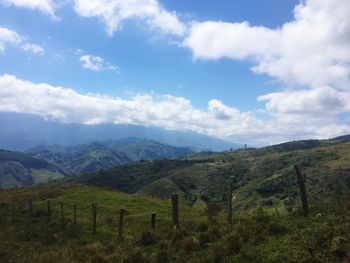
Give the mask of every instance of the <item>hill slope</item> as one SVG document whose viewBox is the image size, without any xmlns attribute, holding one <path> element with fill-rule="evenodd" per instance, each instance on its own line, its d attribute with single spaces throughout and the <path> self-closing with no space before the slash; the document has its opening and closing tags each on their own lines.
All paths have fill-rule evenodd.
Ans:
<svg viewBox="0 0 350 263">
<path fill-rule="evenodd" d="M 234 225 L 230 227 L 226 222 L 226 212 L 200 208 L 184 206 L 180 201 L 179 212 L 180 229 L 173 229 L 170 200 L 164 201 L 126 194 L 101 188 L 64 185 L 60 187 L 40 187 L 5 190 L 0 191 L 0 250 L 2 262 L 26 263 L 31 262 L 82 262 L 86 263 L 104 262 L 108 263 L 121 262 L 148 262 L 152 263 L 169 262 L 209 263 L 216 262 L 256 263 L 285 262 L 326 262 L 345 263 L 350 259 L 350 224 L 350 210 L 342 203 L 321 203 L 316 207 L 312 207 L 309 217 L 305 218 L 298 213 L 267 212 L 260 209 L 250 214 L 234 212 Z M 118 238 L 119 212 L 121 208 L 125 208 L 123 239 Z M 97 202 L 96 234 L 92 234 L 91 207 L 92 202 Z M 150 231 L 150 217 L 156 211 L 156 228 Z M 77 205 L 77 225 L 73 223 L 73 205 Z M 28 208 L 28 198 L 33 199 L 33 212 L 31 217 Z M 51 216 L 49 221 L 47 207 L 48 198 L 51 205 Z M 61 218 L 60 203 L 63 207 L 63 219 Z"/>
<path fill-rule="evenodd" d="M 29 186 L 34 184 L 50 182 L 55 180 L 64 178 L 72 175 L 72 173 L 54 164 L 42 159 L 34 158 L 27 154 L 17 152 L 13 152 L 2 150 L 0 150 L 0 188 L 8 188 L 22 186 Z"/>
<path fill-rule="evenodd" d="M 296 142 L 258 149 L 243 149 L 230 152 L 197 154 L 182 160 L 152 161 L 117 167 L 111 169 L 74 178 L 76 182 L 85 184 L 110 187 L 131 193 L 138 193 L 160 197 L 168 195 L 177 186 L 181 191 L 190 205 L 197 201 L 210 201 L 224 205 L 227 201 L 227 194 L 229 182 L 233 179 L 235 187 L 234 192 L 235 200 L 234 205 L 236 210 L 248 210 L 263 207 L 268 209 L 279 208 L 290 210 L 296 206 L 298 201 L 298 189 L 295 182 L 295 174 L 293 166 L 298 163 L 307 178 L 307 188 L 312 202 L 318 202 L 322 200 L 333 200 L 341 196 L 348 196 L 350 192 L 350 142 L 316 142 L 312 141 L 308 143 L 304 142 Z M 167 188 L 170 192 L 165 192 Z"/>
<path fill-rule="evenodd" d="M 127 138 L 117 141 L 113 141 L 95 142 L 83 145 L 64 147 L 57 145 L 39 145 L 27 151 L 35 156 L 58 164 L 65 168 L 73 171 L 78 174 L 83 173 L 94 172 L 103 169 L 109 168 L 117 165 L 124 164 L 141 160 L 149 160 L 171 158 L 182 157 L 193 152 L 187 148 L 183 148 L 166 145 L 150 140 L 134 138 Z"/>
</svg>

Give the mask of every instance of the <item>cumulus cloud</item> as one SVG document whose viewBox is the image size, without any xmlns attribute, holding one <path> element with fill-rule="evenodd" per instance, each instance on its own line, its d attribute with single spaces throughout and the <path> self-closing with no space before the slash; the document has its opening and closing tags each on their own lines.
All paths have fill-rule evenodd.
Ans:
<svg viewBox="0 0 350 263">
<path fill-rule="evenodd" d="M 21 45 L 21 49 L 27 52 L 35 53 L 36 54 L 43 55 L 44 53 L 44 49 L 40 46 L 36 44 L 24 42 L 22 37 L 16 32 L 6 28 L 0 26 L 0 53 L 4 52 L 5 49 L 7 44 L 12 44 L 17 46 Z"/>
<path fill-rule="evenodd" d="M 112 65 L 108 62 L 105 61 L 105 60 L 98 56 L 87 55 L 83 55 L 79 59 L 83 67 L 90 70 L 98 72 L 103 71 L 109 71 L 107 70 L 115 71 L 119 73 L 119 68 L 116 66 Z"/>
<path fill-rule="evenodd" d="M 200 59 L 217 59 L 225 57 L 233 59 L 241 59 L 250 60 L 254 63 L 253 70 L 258 73 L 264 73 L 277 78 L 290 85 L 306 85 L 312 87 L 316 87 L 324 85 L 342 85 L 348 81 L 350 69 L 350 2 L 346 0 L 305 0 L 295 7 L 294 14 L 294 20 L 284 24 L 281 28 L 273 29 L 261 26 L 252 26 L 248 22 L 238 23 L 227 23 L 219 21 L 210 21 L 194 23 L 190 28 L 190 32 L 183 44 L 192 50 L 194 57 Z"/>
<path fill-rule="evenodd" d="M 112 123 L 135 124 L 149 126 L 155 126 L 177 130 L 187 130 L 218 137 L 232 141 L 259 145 L 280 142 L 290 139 L 295 139 L 309 137 L 325 137 L 350 132 L 349 126 L 335 123 L 333 115 L 325 118 L 290 120 L 279 115 L 274 119 L 264 121 L 258 120 L 253 112 L 242 112 L 235 108 L 230 107 L 215 99 L 209 101 L 207 109 L 199 109 L 193 106 L 192 102 L 186 98 L 167 95 L 161 96 L 137 95 L 130 99 L 126 99 L 104 96 L 96 94 L 81 94 L 69 88 L 57 87 L 44 83 L 38 84 L 20 79 L 11 75 L 1 75 L 0 80 L 0 111 L 7 112 L 29 113 L 64 122 L 72 122 L 89 124 Z"/>
<path fill-rule="evenodd" d="M 0 53 L 2 53 L 5 49 L 7 44 L 19 44 L 22 40 L 21 38 L 16 32 L 0 26 Z"/>
<path fill-rule="evenodd" d="M 83 17 L 93 17 L 97 18 L 105 25 L 107 33 L 111 35 L 120 28 L 123 21 L 129 19 L 138 19 L 147 23 L 151 27 L 164 33 L 178 35 L 182 35 L 185 33 L 186 27 L 178 18 L 175 12 L 170 12 L 164 9 L 158 1 L 154 0 L 106 0 L 102 1 L 98 0 L 74 0 L 74 8 L 77 13 L 78 14 Z"/>
<path fill-rule="evenodd" d="M 265 112 L 273 116 L 273 122 L 279 126 L 283 125 L 293 130 L 298 134 L 297 130 L 292 127 L 299 125 L 300 132 L 317 137 L 335 132 L 348 131 L 348 127 L 343 119 L 343 125 L 338 124 L 339 116 L 348 116 L 350 112 L 350 18 L 350 1 L 344 0 L 304 0 L 294 8 L 294 19 L 275 29 L 262 26 L 252 26 L 248 22 L 230 23 L 219 21 L 212 21 L 196 22 L 191 25 L 188 35 L 183 42 L 183 46 L 192 50 L 195 59 L 212 60 L 223 58 L 228 58 L 236 60 L 246 60 L 251 62 L 253 72 L 266 74 L 278 80 L 284 86 L 284 90 L 259 96 L 258 101 L 265 102 Z"/>
<path fill-rule="evenodd" d="M 24 51 L 29 52 L 40 55 L 44 55 L 44 53 L 45 53 L 43 48 L 39 45 L 30 43 L 26 43 L 21 46 L 21 47 Z"/>
<path fill-rule="evenodd" d="M 196 108 L 192 105 L 191 101 L 182 97 L 176 97 L 168 95 L 157 97 L 149 95 L 137 95 L 129 100 L 98 95 L 99 94 L 81 94 L 71 89 L 60 87 L 55 87 L 44 83 L 38 84 L 22 80 L 10 75 L 0 76 L 0 111 L 15 112 L 23 112 L 35 114 L 45 117 L 55 119 L 62 122 L 75 122 L 88 124 L 107 123 L 122 123 L 164 127 L 164 128 L 182 130 L 189 130 L 221 137 L 228 137 L 232 131 L 238 130 L 242 132 L 248 131 L 247 127 L 257 126 L 261 125 L 259 121 L 255 119 L 254 114 L 249 112 L 242 113 L 237 110 L 226 106 L 218 100 L 214 100 L 210 101 L 207 110 L 201 110 Z"/>
<path fill-rule="evenodd" d="M 0 0 L 0 4 L 7 6 L 15 6 L 34 10 L 38 10 L 48 15 L 55 20 L 60 19 L 55 15 L 58 8 L 67 3 L 72 4 L 75 11 L 79 16 L 87 18 L 96 18 L 104 24 L 107 32 L 109 35 L 113 35 L 114 32 L 120 29 L 124 20 L 129 20 L 134 19 L 146 23 L 148 27 L 166 34 L 183 35 L 186 31 L 186 25 L 182 22 L 180 20 L 175 12 L 168 11 L 156 0 Z"/>
<path fill-rule="evenodd" d="M 23 8 L 26 8 L 34 10 L 38 10 L 50 16 L 54 19 L 58 19 L 59 18 L 55 15 L 55 11 L 58 6 L 57 2 L 59 2 L 60 1 L 48 0 L 0 0 L 0 2 L 4 5 L 11 5 Z"/>
<path fill-rule="evenodd" d="M 341 112 L 350 112 L 350 92 L 338 91 L 329 87 L 322 87 L 309 90 L 294 90 L 271 93 L 263 95 L 258 98 L 259 101 L 266 101 L 266 109 L 270 112 L 274 113 L 293 114 L 315 115 L 320 113 L 323 115 L 335 115 Z"/>
</svg>

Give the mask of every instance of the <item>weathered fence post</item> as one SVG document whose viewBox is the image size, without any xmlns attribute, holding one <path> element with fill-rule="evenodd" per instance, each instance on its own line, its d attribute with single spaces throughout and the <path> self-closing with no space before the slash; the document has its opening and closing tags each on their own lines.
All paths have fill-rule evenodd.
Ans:
<svg viewBox="0 0 350 263">
<path fill-rule="evenodd" d="M 96 232 L 96 223 L 97 207 L 97 203 L 92 203 L 92 224 L 93 230 L 92 232 L 95 236 Z"/>
<path fill-rule="evenodd" d="M 64 213 L 63 206 L 63 202 L 60 202 L 60 214 L 61 222 L 62 230 L 64 227 Z"/>
<path fill-rule="evenodd" d="M 151 220 L 151 229 L 154 230 L 156 226 L 156 213 L 152 213 Z"/>
<path fill-rule="evenodd" d="M 233 195 L 232 197 L 233 187 L 233 182 L 231 181 L 230 183 L 228 197 L 228 214 L 227 221 L 230 226 L 232 226 L 233 222 L 232 217 L 232 201 Z"/>
<path fill-rule="evenodd" d="M 32 219 L 33 213 L 33 206 L 32 199 L 29 199 L 29 215 Z"/>
<path fill-rule="evenodd" d="M 173 193 L 171 196 L 172 206 L 172 214 L 173 224 L 174 228 L 179 228 L 179 218 L 178 201 L 178 195 L 177 193 Z"/>
<path fill-rule="evenodd" d="M 123 239 L 123 232 L 124 216 L 125 211 L 124 209 L 120 209 L 119 225 L 119 232 L 118 230 L 119 238 L 122 239 Z"/>
<path fill-rule="evenodd" d="M 78 205 L 74 204 L 73 209 L 73 223 L 75 227 L 76 223 L 76 212 L 77 208 L 76 210 L 77 206 Z"/>
<path fill-rule="evenodd" d="M 304 175 L 302 175 L 297 165 L 294 165 L 294 168 L 297 175 L 297 182 L 299 187 L 302 204 L 303 212 L 304 216 L 306 217 L 308 214 L 309 209 L 305 185 L 305 181 L 306 179 Z"/>
<path fill-rule="evenodd" d="M 47 200 L 47 209 L 48 221 L 52 220 L 51 219 L 51 211 L 50 200 Z"/>
</svg>

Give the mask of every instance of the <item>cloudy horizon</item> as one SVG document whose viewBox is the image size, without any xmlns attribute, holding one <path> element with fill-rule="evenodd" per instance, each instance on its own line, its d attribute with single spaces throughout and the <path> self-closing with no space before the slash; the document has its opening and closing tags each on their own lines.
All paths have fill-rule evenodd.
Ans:
<svg viewBox="0 0 350 263">
<path fill-rule="evenodd" d="M 153 126 L 176 130 L 191 131 L 239 143 L 248 141 L 255 145 L 265 145 L 299 139 L 322 139 L 350 133 L 350 2 L 345 0 L 320 0 L 290 1 L 291 9 L 284 12 L 290 17 L 278 17 L 285 22 L 266 21 L 263 13 L 260 18 L 266 25 L 249 20 L 249 12 L 246 19 L 236 21 L 219 15 L 207 20 L 210 10 L 187 11 L 185 4 L 169 10 L 170 3 L 153 0 L 62 1 L 46 0 L 0 0 L 0 14 L 8 14 L 0 18 L 0 112 L 30 113 L 64 122 L 91 124 L 109 123 Z M 29 30 L 24 21 L 36 15 L 48 24 L 34 23 L 36 30 Z M 69 20 L 76 21 L 75 29 L 81 29 L 81 39 L 72 39 L 74 32 L 69 31 Z M 29 16 L 16 23 L 10 16 L 15 17 L 24 13 Z M 86 38 L 93 27 L 95 36 L 90 39 Z"/>
</svg>

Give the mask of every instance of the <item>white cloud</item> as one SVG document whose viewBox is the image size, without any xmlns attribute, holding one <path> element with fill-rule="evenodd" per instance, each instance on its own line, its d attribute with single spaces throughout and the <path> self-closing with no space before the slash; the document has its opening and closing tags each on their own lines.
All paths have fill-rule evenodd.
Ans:
<svg viewBox="0 0 350 263">
<path fill-rule="evenodd" d="M 29 52 L 40 55 L 44 55 L 45 51 L 44 50 L 40 45 L 30 43 L 26 43 L 21 46 L 21 47 L 24 51 Z"/>
<path fill-rule="evenodd" d="M 316 115 L 322 113 L 323 115 L 336 115 L 341 112 L 350 112 L 350 92 L 340 91 L 336 91 L 335 89 L 328 87 L 322 87 L 309 90 L 294 90 L 271 93 L 261 96 L 257 99 L 260 101 L 266 101 L 266 108 L 270 113 L 293 114 Z"/>
<path fill-rule="evenodd" d="M 226 139 L 231 141 L 259 145 L 280 142 L 291 139 L 306 138 L 324 138 L 350 132 L 350 125 L 338 124 L 334 121 L 334 116 L 320 116 L 319 118 L 289 119 L 281 114 L 277 115 L 274 119 L 263 121 L 257 119 L 253 112 L 242 112 L 235 108 L 229 107 L 218 100 L 209 100 L 207 109 L 203 110 L 193 106 L 190 100 L 185 98 L 166 95 L 160 97 L 148 95 L 138 95 L 129 100 L 93 94 L 81 94 L 71 89 L 60 87 L 55 87 L 45 83 L 37 84 L 19 79 L 10 75 L 1 75 L 0 80 L 0 111 L 7 112 L 17 112 L 34 114 L 64 122 L 72 122 L 89 124 L 106 123 L 119 123 L 161 127 L 169 129 L 193 131 Z"/>
<path fill-rule="evenodd" d="M 44 49 L 40 46 L 36 44 L 25 42 L 23 41 L 23 37 L 22 37 L 16 32 L 6 28 L 0 26 L 0 53 L 4 52 L 5 49 L 7 44 L 12 44 L 18 46 L 20 45 L 21 49 L 27 52 L 31 52 L 35 54 L 42 55 L 44 54 Z"/>
<path fill-rule="evenodd" d="M 34 10 L 38 10 L 50 16 L 54 19 L 58 19 L 56 15 L 55 16 L 55 11 L 58 6 L 57 3 L 60 1 L 48 0 L 0 0 L 0 4 L 1 3 L 5 5 L 11 5 L 23 8 L 26 8 Z"/>
<path fill-rule="evenodd" d="M 8 29 L 0 26 L 0 53 L 2 53 L 4 51 L 7 44 L 19 44 L 22 40 L 20 36 L 15 32 Z"/>
<path fill-rule="evenodd" d="M 251 60 L 254 64 L 253 70 L 257 73 L 265 73 L 280 80 L 289 85 L 316 87 L 327 85 L 342 86 L 349 81 L 350 67 L 350 0 L 305 0 L 295 7 L 294 14 L 295 20 L 284 24 L 281 28 L 273 29 L 261 26 L 251 26 L 248 22 L 238 23 L 228 23 L 212 21 L 195 23 L 191 26 L 189 35 L 184 41 L 183 45 L 191 49 L 195 58 L 202 59 L 217 59 L 225 57 L 233 59 L 240 59 Z"/>
<path fill-rule="evenodd" d="M 98 0 L 74 0 L 74 9 L 81 17 L 95 17 L 105 24 L 106 30 L 109 35 L 113 35 L 114 32 L 120 28 L 123 21 L 129 19 L 138 19 L 146 22 L 147 25 L 164 33 L 170 34 L 181 35 L 185 34 L 186 26 L 178 18 L 175 12 L 170 12 L 164 9 L 158 1 L 154 0 L 106 0 L 102 1 Z"/>
<path fill-rule="evenodd" d="M 300 134 L 312 137 L 326 137 L 343 132 L 349 132 L 349 125 L 343 116 L 349 116 L 350 106 L 350 0 L 304 0 L 294 8 L 294 19 L 275 29 L 259 26 L 252 26 L 248 22 L 236 23 L 229 23 L 218 21 L 195 22 L 190 27 L 189 34 L 183 42 L 183 46 L 191 49 L 195 59 L 212 60 L 223 58 L 228 58 L 236 60 L 246 60 L 251 62 L 253 72 L 266 74 L 280 81 L 284 87 L 282 91 L 266 94 L 259 97 L 258 101 L 265 102 L 265 108 L 263 112 L 271 117 L 276 130 L 285 131 L 287 136 L 293 131 L 296 137 Z"/>
<path fill-rule="evenodd" d="M 98 56 L 86 55 L 84 55 L 80 57 L 80 62 L 81 62 L 83 67 L 90 70 L 99 72 L 102 71 L 109 71 L 107 70 L 115 71 L 119 73 L 119 68 L 116 66 L 110 64 L 100 57 Z"/>
</svg>

